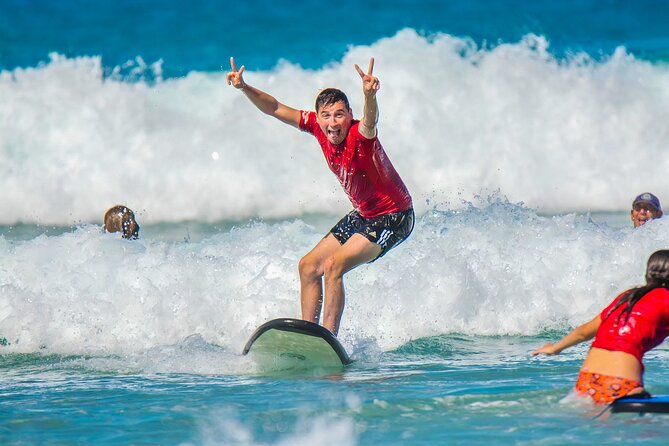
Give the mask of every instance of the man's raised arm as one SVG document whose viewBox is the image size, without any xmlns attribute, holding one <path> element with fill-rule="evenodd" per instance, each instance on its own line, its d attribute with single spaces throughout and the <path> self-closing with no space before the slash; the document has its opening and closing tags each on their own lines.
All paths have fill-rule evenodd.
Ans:
<svg viewBox="0 0 669 446">
<path fill-rule="evenodd" d="M 244 69 L 244 65 L 237 70 L 233 57 L 230 58 L 231 70 L 226 77 L 227 83 L 242 91 L 247 97 L 258 109 L 264 113 L 274 117 L 285 123 L 293 126 L 299 129 L 299 123 L 301 116 L 300 111 L 281 103 L 272 96 L 260 90 L 245 83 L 242 76 Z"/>
<path fill-rule="evenodd" d="M 364 101 L 363 114 L 360 122 L 359 131 L 366 139 L 373 139 L 376 135 L 376 127 L 379 115 L 376 94 L 380 87 L 380 82 L 378 78 L 373 75 L 374 58 L 371 57 L 368 70 L 365 74 L 356 63 L 355 67 L 361 77 L 363 84 Z"/>
</svg>

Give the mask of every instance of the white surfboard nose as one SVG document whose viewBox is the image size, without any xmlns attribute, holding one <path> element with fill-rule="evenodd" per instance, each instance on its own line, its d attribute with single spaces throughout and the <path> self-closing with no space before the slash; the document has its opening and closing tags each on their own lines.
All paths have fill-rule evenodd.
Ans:
<svg viewBox="0 0 669 446">
<path fill-rule="evenodd" d="M 269 321 L 258 327 L 244 347 L 243 355 L 251 354 L 263 372 L 268 372 L 290 370 L 330 371 L 340 369 L 352 362 L 343 347 L 332 333 L 320 325 L 297 319 L 283 318 Z"/>
</svg>

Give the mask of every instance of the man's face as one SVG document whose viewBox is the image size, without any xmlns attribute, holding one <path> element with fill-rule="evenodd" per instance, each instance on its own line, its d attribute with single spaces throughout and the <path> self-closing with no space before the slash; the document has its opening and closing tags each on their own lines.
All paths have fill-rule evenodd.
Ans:
<svg viewBox="0 0 669 446">
<path fill-rule="evenodd" d="M 325 105 L 321 106 L 317 114 L 317 121 L 319 126 L 326 136 L 329 142 L 336 145 L 341 144 L 345 139 L 352 122 L 352 114 L 351 110 L 347 108 L 343 101 L 339 101 L 333 104 Z"/>
<path fill-rule="evenodd" d="M 631 217 L 634 227 L 637 228 L 641 226 L 650 220 L 657 218 L 661 215 L 658 210 L 654 207 L 646 203 L 636 203 L 633 207 L 631 213 Z"/>
</svg>

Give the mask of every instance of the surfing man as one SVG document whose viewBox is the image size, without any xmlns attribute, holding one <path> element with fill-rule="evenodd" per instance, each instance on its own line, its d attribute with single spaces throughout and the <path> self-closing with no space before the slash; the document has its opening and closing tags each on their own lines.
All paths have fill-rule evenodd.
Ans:
<svg viewBox="0 0 669 446">
<path fill-rule="evenodd" d="M 124 239 L 137 239 L 139 233 L 140 227 L 136 220 L 133 211 L 127 207 L 122 205 L 116 205 L 106 211 L 104 218 L 104 231 L 110 233 L 121 232 Z"/>
<path fill-rule="evenodd" d="M 552 355 L 557 354 L 569 347 L 596 337 L 582 365 L 575 388 L 576 392 L 591 399 L 598 404 L 609 404 L 618 398 L 643 392 L 643 367 L 642 358 L 645 353 L 663 342 L 669 334 L 669 250 L 660 250 L 652 254 L 648 260 L 645 277 L 646 285 L 625 291 L 615 298 L 603 311 L 590 321 L 576 328 L 555 344 L 546 344 L 531 354 L 535 355 L 542 354 Z"/>
<path fill-rule="evenodd" d="M 659 199 L 651 193 L 645 192 L 636 197 L 632 205 L 632 209 L 630 213 L 632 222 L 635 228 L 637 228 L 643 225 L 650 220 L 662 217 L 663 213 L 661 207 Z"/>
<path fill-rule="evenodd" d="M 353 205 L 353 211 L 343 217 L 313 249 L 299 261 L 302 319 L 318 324 L 322 308 L 323 314 L 322 325 L 337 335 L 345 301 L 343 275 L 362 264 L 374 261 L 406 239 L 413 229 L 414 217 L 411 198 L 407 189 L 388 158 L 377 137 L 378 108 L 376 95 L 380 87 L 379 79 L 373 75 L 374 58 L 365 74 L 356 63 L 355 68 L 361 77 L 364 97 L 363 115 L 359 121 L 354 119 L 346 95 L 338 89 L 328 88 L 320 92 L 316 99 L 315 112 L 294 109 L 281 103 L 271 95 L 247 84 L 243 79 L 244 65 L 237 69 L 234 58 L 230 58 L 231 70 L 227 75 L 227 83 L 242 91 L 260 111 L 296 128 L 316 136 L 330 169 L 337 177 Z"/>
</svg>

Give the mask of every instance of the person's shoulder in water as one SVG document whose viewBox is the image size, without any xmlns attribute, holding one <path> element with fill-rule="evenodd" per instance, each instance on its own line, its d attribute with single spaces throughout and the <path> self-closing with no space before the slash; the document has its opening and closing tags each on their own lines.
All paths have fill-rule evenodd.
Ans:
<svg viewBox="0 0 669 446">
<path fill-rule="evenodd" d="M 134 212 L 126 206 L 122 205 L 116 205 L 106 211 L 104 215 L 104 223 L 103 228 L 105 232 L 112 233 L 120 232 L 123 238 L 130 239 L 137 239 L 139 234 L 140 227 L 135 218 Z"/>
</svg>

